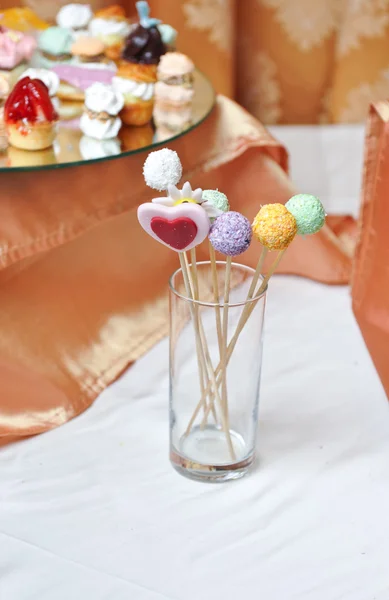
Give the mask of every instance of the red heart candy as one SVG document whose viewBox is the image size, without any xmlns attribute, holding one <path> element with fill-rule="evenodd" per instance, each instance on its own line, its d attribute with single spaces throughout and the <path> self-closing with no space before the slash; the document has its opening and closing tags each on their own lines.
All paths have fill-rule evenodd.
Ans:
<svg viewBox="0 0 389 600">
<path fill-rule="evenodd" d="M 181 217 L 170 221 L 162 217 L 153 217 L 150 224 L 152 231 L 165 243 L 177 250 L 182 250 L 188 246 L 196 237 L 198 230 L 197 226 L 194 221 L 186 217 Z"/>
</svg>

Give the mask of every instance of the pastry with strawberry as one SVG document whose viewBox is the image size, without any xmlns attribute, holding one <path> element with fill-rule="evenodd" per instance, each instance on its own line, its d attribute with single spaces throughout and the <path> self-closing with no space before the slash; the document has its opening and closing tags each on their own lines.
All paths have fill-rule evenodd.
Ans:
<svg viewBox="0 0 389 600">
<path fill-rule="evenodd" d="M 12 146 L 25 150 L 42 150 L 51 146 L 55 140 L 58 117 L 51 100 L 48 89 L 42 80 L 23 77 L 16 85 L 7 99 L 4 109 L 4 118 L 9 142 Z"/>
</svg>

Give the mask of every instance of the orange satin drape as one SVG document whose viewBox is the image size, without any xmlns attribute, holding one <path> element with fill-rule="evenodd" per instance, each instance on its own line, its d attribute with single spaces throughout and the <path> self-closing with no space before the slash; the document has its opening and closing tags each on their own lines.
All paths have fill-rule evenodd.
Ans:
<svg viewBox="0 0 389 600">
<path fill-rule="evenodd" d="M 178 47 L 193 58 L 197 66 L 209 76 L 219 92 L 233 97 L 264 123 L 331 123 L 363 121 L 367 115 L 369 103 L 389 97 L 389 0 L 270 0 L 150 0 L 153 14 L 176 27 L 179 32 Z M 53 18 L 59 5 L 66 4 L 68 0 L 25 0 L 25 4 L 37 10 L 41 15 Z M 135 15 L 135 0 L 121 0 L 130 15 Z M 94 7 L 111 4 L 112 0 L 90 0 Z M 0 6 L 13 5 L 15 0 L 0 0 Z"/>
</svg>

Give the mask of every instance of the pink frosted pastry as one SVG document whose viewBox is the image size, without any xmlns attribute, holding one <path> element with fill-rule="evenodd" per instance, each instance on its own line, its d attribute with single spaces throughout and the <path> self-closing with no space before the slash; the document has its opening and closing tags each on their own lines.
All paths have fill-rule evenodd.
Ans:
<svg viewBox="0 0 389 600">
<path fill-rule="evenodd" d="M 87 63 L 75 65 L 69 64 L 64 64 L 53 67 L 53 71 L 57 74 L 61 81 L 58 93 L 58 97 L 65 100 L 70 100 L 83 101 L 85 97 L 85 90 L 94 83 L 111 84 L 116 71 L 116 66 L 112 67 L 101 63 Z"/>
<path fill-rule="evenodd" d="M 36 41 L 32 36 L 26 35 L 21 32 L 5 28 L 0 26 L 0 69 L 4 69 L 11 70 L 24 61 L 29 61 L 37 45 Z"/>
<path fill-rule="evenodd" d="M 157 72 L 158 81 L 155 88 L 155 102 L 161 107 L 175 107 L 179 108 L 191 105 L 194 93 L 193 86 L 193 80 L 194 64 L 186 55 L 176 52 L 170 52 L 161 57 Z"/>
</svg>

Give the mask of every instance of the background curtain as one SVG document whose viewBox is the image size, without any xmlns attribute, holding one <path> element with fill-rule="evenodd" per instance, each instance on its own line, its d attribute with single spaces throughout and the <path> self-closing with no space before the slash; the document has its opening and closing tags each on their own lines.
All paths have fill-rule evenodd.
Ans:
<svg viewBox="0 0 389 600">
<path fill-rule="evenodd" d="M 389 94 L 389 0 L 150 0 L 154 15 L 171 24 L 180 31 L 178 47 L 191 56 L 199 67 L 211 78 L 218 91 L 236 99 L 262 122 L 269 124 L 345 123 L 360 122 L 366 118 L 369 102 L 386 98 Z M 42 16 L 52 19 L 59 5 L 66 4 L 66 0 L 26 0 L 25 4 L 33 8 Z M 131 15 L 135 15 L 135 0 L 123 0 L 123 4 Z M 93 7 L 108 5 L 113 1 L 91 0 Z M 15 0 L 0 0 L 0 7 L 15 4 Z"/>
</svg>

